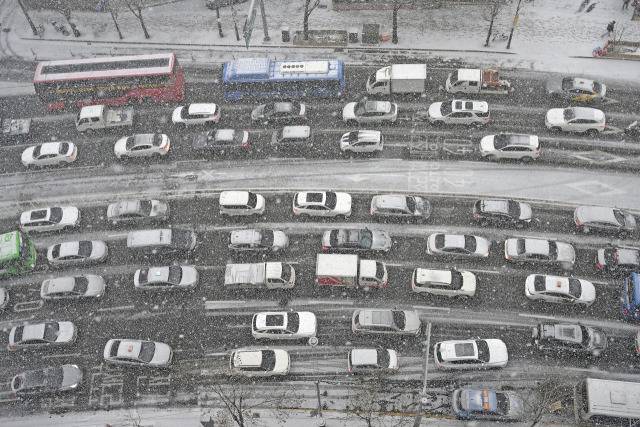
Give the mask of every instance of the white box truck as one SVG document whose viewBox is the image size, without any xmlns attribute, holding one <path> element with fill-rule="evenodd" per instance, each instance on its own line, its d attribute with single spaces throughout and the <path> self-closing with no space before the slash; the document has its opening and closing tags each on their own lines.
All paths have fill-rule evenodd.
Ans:
<svg viewBox="0 0 640 427">
<path fill-rule="evenodd" d="M 245 289 L 258 289 L 262 288 L 273 289 L 290 289 L 294 287 L 296 273 L 294 268 L 289 264 L 278 262 L 262 262 L 260 263 L 249 263 L 235 264 L 231 263 L 226 265 L 225 274 L 225 287 Z"/>
<path fill-rule="evenodd" d="M 494 69 L 457 69 L 449 74 L 446 81 L 446 91 L 455 94 L 460 93 L 473 94 L 477 93 L 494 94 L 508 94 L 514 90 L 509 81 L 500 79 L 498 70 Z"/>
<path fill-rule="evenodd" d="M 360 259 L 358 255 L 344 254 L 318 254 L 316 265 L 316 283 L 321 286 L 342 286 L 369 289 L 386 287 L 388 283 L 387 269 L 384 263 L 379 261 Z"/>
<path fill-rule="evenodd" d="M 409 94 L 421 94 L 426 92 L 427 72 L 426 64 L 392 64 L 392 65 L 381 68 L 369 76 L 366 85 L 367 94 L 374 95 Z"/>
<path fill-rule="evenodd" d="M 104 105 L 83 106 L 76 118 L 76 127 L 79 132 L 104 129 L 114 127 L 133 127 L 133 122 L 134 112 L 133 107 L 127 107 L 119 109 L 110 108 Z"/>
</svg>

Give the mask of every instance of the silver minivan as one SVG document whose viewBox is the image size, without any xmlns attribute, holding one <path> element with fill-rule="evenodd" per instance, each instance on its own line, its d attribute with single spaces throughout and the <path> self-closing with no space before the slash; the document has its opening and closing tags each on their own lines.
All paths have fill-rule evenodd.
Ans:
<svg viewBox="0 0 640 427">
<path fill-rule="evenodd" d="M 128 248 L 152 254 L 190 251 L 194 249 L 197 242 L 196 233 L 192 230 L 184 229 L 165 229 L 138 230 L 129 232 L 127 236 L 127 246 Z"/>
</svg>

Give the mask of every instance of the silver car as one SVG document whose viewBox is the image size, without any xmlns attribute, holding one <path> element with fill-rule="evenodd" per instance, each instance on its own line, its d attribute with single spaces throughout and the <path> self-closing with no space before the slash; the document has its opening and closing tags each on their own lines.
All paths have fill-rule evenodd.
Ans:
<svg viewBox="0 0 640 427">
<path fill-rule="evenodd" d="M 416 311 L 381 309 L 359 309 L 354 311 L 352 318 L 352 332 L 360 334 L 383 334 L 408 335 L 419 336 L 421 329 L 421 321 Z"/>
<path fill-rule="evenodd" d="M 28 349 L 37 349 L 42 347 L 71 345 L 76 341 L 77 335 L 77 331 L 76 327 L 72 322 L 66 321 L 55 322 L 55 321 L 27 324 L 13 327 L 9 334 L 8 351 L 14 351 L 21 348 Z"/>
<path fill-rule="evenodd" d="M 83 264 L 104 262 L 108 254 L 108 248 L 104 241 L 89 241 L 83 240 L 81 241 L 71 241 L 55 244 L 48 247 L 47 252 L 47 258 L 50 264 L 58 266 Z"/>
<path fill-rule="evenodd" d="M 572 270 L 575 262 L 576 257 L 575 250 L 571 244 L 552 240 L 533 238 L 510 238 L 505 240 L 504 245 L 505 260 L 517 263 L 534 263 L 555 265 L 565 270 Z"/>
<path fill-rule="evenodd" d="M 20 216 L 20 227 L 23 232 L 41 232 L 67 230 L 78 226 L 80 221 L 80 213 L 77 207 L 69 206 L 56 206 L 22 212 Z"/>
<path fill-rule="evenodd" d="M 50 279 L 46 279 L 42 282 L 40 294 L 43 300 L 70 300 L 88 298 L 99 298 L 104 294 L 105 286 L 105 281 L 103 277 L 97 275 L 88 274 L 84 275 L 59 277 Z"/>
<path fill-rule="evenodd" d="M 143 366 L 163 368 L 170 366 L 172 362 L 173 352 L 170 346 L 164 343 L 158 342 L 134 339 L 110 339 L 106 344 L 104 348 L 103 355 L 105 362 L 114 364 L 136 366 Z"/>
<path fill-rule="evenodd" d="M 636 220 L 633 215 L 623 210 L 609 207 L 593 206 L 578 206 L 574 212 L 574 221 L 578 230 L 587 233 L 593 231 L 618 234 L 623 237 L 636 232 Z"/>
<path fill-rule="evenodd" d="M 431 255 L 436 255 L 454 257 L 487 258 L 490 250 L 491 242 L 483 237 L 468 235 L 449 234 L 439 233 L 428 235 L 427 244 L 427 253 Z"/>
<path fill-rule="evenodd" d="M 19 397 L 31 395 L 41 395 L 73 390 L 79 386 L 83 378 L 83 371 L 76 365 L 67 364 L 61 366 L 32 370 L 23 372 L 13 377 L 11 381 L 11 390 Z"/>
<path fill-rule="evenodd" d="M 75 161 L 77 157 L 77 146 L 70 142 L 48 142 L 38 145 L 29 147 L 24 150 L 21 157 L 22 162 L 25 167 L 36 166 L 43 166 L 58 165 L 64 163 L 71 163 Z"/>
<path fill-rule="evenodd" d="M 322 238 L 322 252 L 332 251 L 359 252 L 377 251 L 387 252 L 392 248 L 392 241 L 390 236 L 386 231 L 366 228 L 357 228 L 353 229 L 335 229 L 325 231 Z"/>
<path fill-rule="evenodd" d="M 289 240 L 286 234 L 280 230 L 262 229 L 264 230 L 254 229 L 244 229 L 240 230 L 232 231 L 230 235 L 230 242 L 228 246 L 230 250 L 239 251 L 267 251 L 278 252 L 287 248 L 289 244 Z"/>
<path fill-rule="evenodd" d="M 428 219 L 431 213 L 431 206 L 428 200 L 418 196 L 399 194 L 386 194 L 384 195 L 377 195 L 373 196 L 370 205 L 370 214 L 375 217 L 388 218 L 403 218 L 412 219 L 412 218 L 424 220 Z"/>
<path fill-rule="evenodd" d="M 135 289 L 146 290 L 162 290 L 185 289 L 192 289 L 198 284 L 199 276 L 197 269 L 193 266 L 181 265 L 170 265 L 172 266 L 150 267 L 146 267 L 137 270 L 134 275 L 134 285 Z"/>
<path fill-rule="evenodd" d="M 107 208 L 107 219 L 115 225 L 121 222 L 132 222 L 163 221 L 169 218 L 169 207 L 167 203 L 159 200 L 149 199 L 150 200 L 143 199 L 139 200 L 124 200 L 110 204 Z"/>
<path fill-rule="evenodd" d="M 255 348 L 247 348 L 245 349 L 238 349 L 231 352 L 229 364 L 230 364 L 230 374 L 251 377 L 266 377 L 288 375 L 290 367 L 290 357 L 288 351 L 281 349 Z"/>
<path fill-rule="evenodd" d="M 513 421 L 521 420 L 525 414 L 524 400 L 521 396 L 514 392 L 484 388 L 482 389 L 458 389 L 454 390 L 451 400 L 451 405 L 456 416 L 461 419 L 474 420 Z"/>
</svg>

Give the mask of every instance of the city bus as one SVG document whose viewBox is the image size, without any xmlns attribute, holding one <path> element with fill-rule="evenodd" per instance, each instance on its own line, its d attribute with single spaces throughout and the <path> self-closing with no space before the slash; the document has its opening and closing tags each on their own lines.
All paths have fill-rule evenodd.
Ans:
<svg viewBox="0 0 640 427">
<path fill-rule="evenodd" d="M 634 382 L 587 378 L 577 384 L 574 391 L 574 409 L 576 421 L 622 425 L 637 425 L 640 421 L 640 382 Z"/>
<path fill-rule="evenodd" d="M 34 244 L 25 233 L 18 231 L 6 232 L 0 235 L 0 277 L 6 277 L 20 275 L 34 269 L 36 264 L 36 249 Z"/>
<path fill-rule="evenodd" d="M 108 57 L 85 59 L 47 61 L 38 63 L 34 77 L 34 86 L 37 96 L 52 110 L 96 104 L 118 105 L 149 100 L 157 102 L 178 102 L 184 99 L 184 73 L 174 53 Z"/>
<path fill-rule="evenodd" d="M 262 58 L 242 58 L 223 64 L 222 76 L 224 99 L 230 101 L 245 99 L 288 99 L 308 97 L 319 98 L 341 97 L 345 90 L 344 62 L 340 60 L 279 61 Z"/>
</svg>

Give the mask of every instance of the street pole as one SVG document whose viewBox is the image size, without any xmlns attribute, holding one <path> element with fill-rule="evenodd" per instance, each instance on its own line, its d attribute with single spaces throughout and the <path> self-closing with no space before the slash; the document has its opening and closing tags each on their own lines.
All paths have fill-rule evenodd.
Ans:
<svg viewBox="0 0 640 427">
<path fill-rule="evenodd" d="M 432 324 L 429 321 L 425 330 L 426 341 L 423 342 L 424 346 L 424 351 L 425 355 L 424 362 L 423 385 L 420 401 L 417 412 L 416 417 L 414 421 L 414 427 L 419 427 L 421 422 L 422 417 L 424 408 L 428 403 L 428 400 L 426 396 L 427 390 L 428 366 L 430 343 L 431 328 Z"/>
<path fill-rule="evenodd" d="M 398 27 L 397 29 L 398 24 L 397 20 L 399 5 L 397 0 L 394 3 L 393 9 L 392 22 L 392 43 L 394 44 L 398 44 Z"/>
<path fill-rule="evenodd" d="M 322 410 L 321 397 L 320 392 L 319 381 L 316 381 L 316 390 L 317 394 L 318 406 L 317 413 L 319 421 L 318 425 L 323 426 L 326 424 L 322 415 Z"/>
<path fill-rule="evenodd" d="M 512 24 L 509 37 L 508 42 L 506 46 L 507 49 L 510 49 L 513 35 L 516 24 L 517 25 L 519 18 L 519 12 L 521 5 L 522 0 L 518 0 L 516 10 Z"/>
<path fill-rule="evenodd" d="M 30 26 L 34 36 L 38 36 L 38 31 L 36 27 L 28 14 L 28 13 L 25 7 L 22 2 L 22 0 L 18 0 L 18 3 L 28 22 Z"/>
<path fill-rule="evenodd" d="M 235 33 L 237 41 L 240 41 L 239 28 L 238 30 L 237 19 L 237 13 L 233 5 L 231 5 L 232 15 L 232 17 L 234 24 Z"/>
<path fill-rule="evenodd" d="M 222 30 L 220 15 L 219 11 L 219 7 L 216 7 L 216 11 L 217 19 L 216 18 L 218 29 L 220 39 L 224 37 Z"/>
<path fill-rule="evenodd" d="M 263 0 L 259 0 L 261 13 L 262 21 L 263 25 L 264 39 L 262 39 L 266 42 L 271 40 L 270 39 L 268 32 L 266 16 Z"/>
</svg>

